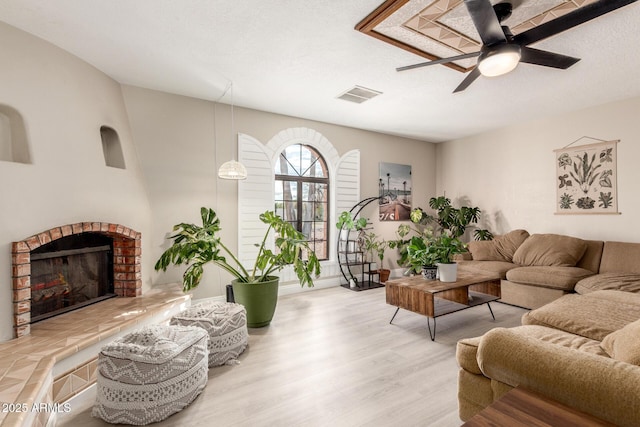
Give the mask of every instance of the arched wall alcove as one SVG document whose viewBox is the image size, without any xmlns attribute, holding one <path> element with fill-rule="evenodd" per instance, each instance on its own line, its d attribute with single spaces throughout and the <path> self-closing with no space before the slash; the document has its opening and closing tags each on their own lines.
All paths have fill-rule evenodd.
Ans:
<svg viewBox="0 0 640 427">
<path fill-rule="evenodd" d="M 8 105 L 0 104 L 0 161 L 5 161 L 18 163 L 31 164 L 31 159 L 25 124 L 21 114 L 14 108 Z"/>
</svg>

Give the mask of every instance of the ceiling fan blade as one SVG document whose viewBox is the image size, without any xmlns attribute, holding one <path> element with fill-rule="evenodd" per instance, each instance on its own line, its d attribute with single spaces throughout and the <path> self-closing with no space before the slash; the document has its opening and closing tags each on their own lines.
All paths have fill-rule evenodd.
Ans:
<svg viewBox="0 0 640 427">
<path fill-rule="evenodd" d="M 420 63 L 396 68 L 398 72 L 421 67 L 452 62 L 473 57 L 479 56 L 481 52 L 472 52 L 474 53 L 469 53 L 447 58 L 443 58 L 435 60 Z"/>
<path fill-rule="evenodd" d="M 506 37 L 500 23 L 492 6 L 490 0 L 465 0 L 465 4 L 484 45 L 491 45 L 506 42 Z"/>
<path fill-rule="evenodd" d="M 552 20 L 519 34 L 514 37 L 514 41 L 521 45 L 527 45 L 544 39 L 591 20 L 622 7 L 638 1 L 636 0 L 599 0 L 599 1 L 586 5 L 564 15 Z"/>
<path fill-rule="evenodd" d="M 453 93 L 456 93 L 464 90 L 480 76 L 481 74 L 478 67 L 476 66 L 467 76 L 454 91 Z"/>
<path fill-rule="evenodd" d="M 566 69 L 570 67 L 581 59 L 564 55 L 523 46 L 521 49 L 521 57 L 520 62 L 543 66 L 551 67 L 561 69 Z"/>
</svg>

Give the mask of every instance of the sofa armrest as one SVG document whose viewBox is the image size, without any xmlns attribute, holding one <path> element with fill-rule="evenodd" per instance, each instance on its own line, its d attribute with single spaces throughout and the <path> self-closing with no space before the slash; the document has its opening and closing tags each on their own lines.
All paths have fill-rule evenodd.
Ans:
<svg viewBox="0 0 640 427">
<path fill-rule="evenodd" d="M 564 404 L 618 425 L 640 425 L 640 407 L 637 403 L 640 399 L 640 367 L 605 357 L 586 353 L 539 340 L 535 338 L 520 335 L 516 332 L 503 328 L 496 328 L 484 335 L 478 347 L 478 364 L 484 375 L 490 378 L 514 387 L 521 386 L 544 395 Z"/>
</svg>

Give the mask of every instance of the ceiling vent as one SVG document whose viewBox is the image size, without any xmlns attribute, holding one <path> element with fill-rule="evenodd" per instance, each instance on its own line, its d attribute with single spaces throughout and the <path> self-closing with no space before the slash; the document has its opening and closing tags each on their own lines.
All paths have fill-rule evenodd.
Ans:
<svg viewBox="0 0 640 427">
<path fill-rule="evenodd" d="M 339 99 L 356 103 L 362 103 L 377 96 L 383 93 L 378 91 L 355 85 L 356 86 L 337 97 Z"/>
</svg>

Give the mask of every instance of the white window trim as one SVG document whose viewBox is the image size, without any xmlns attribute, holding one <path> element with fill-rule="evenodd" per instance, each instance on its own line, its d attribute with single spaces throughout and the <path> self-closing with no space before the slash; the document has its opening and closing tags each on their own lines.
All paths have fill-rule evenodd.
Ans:
<svg viewBox="0 0 640 427">
<path fill-rule="evenodd" d="M 238 195 L 238 211 L 239 217 L 238 244 L 240 261 L 254 260 L 255 254 L 252 250 L 257 236 L 263 236 L 266 228 L 259 220 L 257 215 L 266 210 L 274 210 L 274 187 L 275 177 L 274 168 L 279 155 L 288 145 L 299 144 L 311 146 L 323 156 L 329 173 L 330 189 L 329 259 L 321 262 L 322 268 L 322 277 L 332 277 L 340 275 L 336 251 L 337 230 L 331 226 L 339 212 L 349 209 L 360 200 L 360 150 L 351 150 L 341 157 L 331 142 L 320 133 L 312 129 L 302 127 L 286 129 L 278 133 L 265 144 L 248 135 L 240 133 L 238 137 L 238 159 L 247 167 L 248 179 L 239 182 Z M 295 281 L 296 277 L 291 269 L 286 268 L 280 274 L 281 282 Z"/>
</svg>

